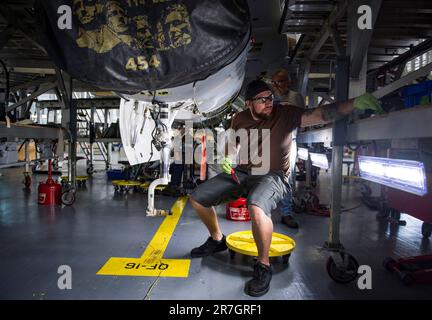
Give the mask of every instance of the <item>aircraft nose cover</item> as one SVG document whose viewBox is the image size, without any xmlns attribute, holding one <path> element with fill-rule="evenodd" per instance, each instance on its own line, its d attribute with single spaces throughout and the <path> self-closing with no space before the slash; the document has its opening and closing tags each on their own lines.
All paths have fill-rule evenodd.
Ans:
<svg viewBox="0 0 432 320">
<path fill-rule="evenodd" d="M 105 89 L 128 93 L 174 87 L 201 80 L 214 73 L 235 59 L 248 43 L 250 30 L 249 11 L 246 0 L 186 0 L 182 1 L 168 0 L 119 0 L 115 1 L 103 0 L 37 0 L 35 6 L 41 42 L 56 65 L 67 72 L 74 78 Z"/>
</svg>

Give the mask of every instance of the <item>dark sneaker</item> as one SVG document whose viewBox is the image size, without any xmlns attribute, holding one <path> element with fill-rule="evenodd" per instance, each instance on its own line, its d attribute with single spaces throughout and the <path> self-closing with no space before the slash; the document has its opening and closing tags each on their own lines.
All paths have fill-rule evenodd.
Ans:
<svg viewBox="0 0 432 320">
<path fill-rule="evenodd" d="M 177 197 L 182 195 L 181 192 L 180 188 L 175 186 L 168 185 L 165 189 L 163 189 L 161 193 L 166 196 Z"/>
<path fill-rule="evenodd" d="M 209 237 L 205 243 L 199 247 L 192 249 L 191 253 L 191 257 L 193 258 L 200 257 L 205 257 L 217 252 L 223 251 L 227 249 L 228 248 L 226 244 L 226 238 L 223 234 L 223 238 L 218 241 L 211 238 L 213 237 Z"/>
<path fill-rule="evenodd" d="M 281 218 L 281 222 L 291 228 L 295 229 L 299 228 L 299 226 L 297 222 L 294 219 L 292 215 L 288 215 L 286 216 L 282 216 Z"/>
<path fill-rule="evenodd" d="M 249 295 L 254 297 L 258 297 L 263 295 L 269 291 L 272 274 L 272 267 L 263 264 L 258 261 L 254 266 L 253 278 L 246 283 L 245 288 L 245 293 Z"/>
</svg>

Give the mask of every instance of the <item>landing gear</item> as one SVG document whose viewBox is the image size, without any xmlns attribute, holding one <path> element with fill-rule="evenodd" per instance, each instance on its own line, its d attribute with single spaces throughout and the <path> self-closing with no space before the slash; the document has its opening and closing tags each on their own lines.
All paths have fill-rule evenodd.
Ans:
<svg viewBox="0 0 432 320">
<path fill-rule="evenodd" d="M 159 109 L 158 115 L 151 112 L 152 117 L 156 124 L 156 128 L 152 142 L 155 147 L 160 153 L 160 165 L 159 178 L 151 182 L 148 189 L 148 204 L 146 212 L 147 216 L 154 216 L 171 214 L 169 210 L 157 209 L 154 206 L 154 199 L 156 187 L 162 185 L 167 186 L 171 179 L 169 172 L 172 133 L 170 129 L 177 111 L 172 112 L 168 104 L 160 103 L 156 103 L 156 105 Z"/>
</svg>

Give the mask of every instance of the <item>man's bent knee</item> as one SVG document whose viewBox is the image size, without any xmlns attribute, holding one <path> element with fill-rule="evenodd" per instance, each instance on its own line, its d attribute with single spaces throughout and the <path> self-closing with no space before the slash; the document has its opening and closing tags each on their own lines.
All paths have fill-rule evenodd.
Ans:
<svg viewBox="0 0 432 320">
<path fill-rule="evenodd" d="M 255 221 L 266 216 L 266 213 L 259 207 L 255 205 L 248 205 L 248 208 L 252 221 Z"/>
</svg>

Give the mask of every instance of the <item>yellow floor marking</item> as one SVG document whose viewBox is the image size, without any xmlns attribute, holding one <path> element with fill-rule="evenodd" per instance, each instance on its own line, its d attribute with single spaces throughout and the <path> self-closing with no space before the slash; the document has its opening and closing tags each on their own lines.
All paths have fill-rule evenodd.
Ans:
<svg viewBox="0 0 432 320">
<path fill-rule="evenodd" d="M 166 216 L 153 238 L 140 258 L 126 258 L 112 257 L 107 262 L 97 273 L 99 275 L 131 276 L 151 276 L 174 277 L 188 277 L 190 263 L 190 259 L 164 259 L 162 258 L 180 217 L 187 202 L 188 197 L 179 197 L 176 201 L 171 209 L 172 215 Z"/>
</svg>

